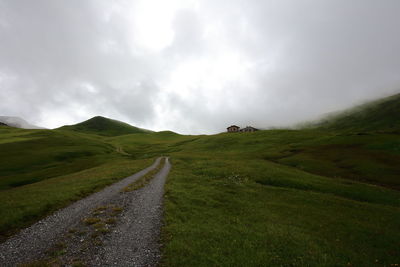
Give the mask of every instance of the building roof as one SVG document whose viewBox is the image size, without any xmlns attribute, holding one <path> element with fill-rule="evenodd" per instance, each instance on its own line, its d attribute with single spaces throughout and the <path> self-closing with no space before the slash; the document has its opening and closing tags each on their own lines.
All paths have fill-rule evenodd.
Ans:
<svg viewBox="0 0 400 267">
<path fill-rule="evenodd" d="M 232 126 L 227 127 L 227 129 L 234 127 L 239 128 L 241 127 L 234 125 L 230 125 Z"/>
<path fill-rule="evenodd" d="M 259 129 L 249 126 L 244 127 L 246 128 L 241 128 L 240 131 L 245 131 L 251 129 L 256 131 Z"/>
</svg>

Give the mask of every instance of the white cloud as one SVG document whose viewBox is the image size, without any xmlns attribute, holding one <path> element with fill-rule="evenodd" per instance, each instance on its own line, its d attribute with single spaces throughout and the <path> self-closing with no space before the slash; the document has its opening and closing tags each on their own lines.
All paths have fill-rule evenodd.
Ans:
<svg viewBox="0 0 400 267">
<path fill-rule="evenodd" d="M 364 0 L 345 1 L 279 0 L 254 1 L 234 0 L 156 0 L 114 1 L 98 0 L 54 2 L 49 0 L 27 1 L 19 0 L 0 2 L 0 114 L 20 116 L 33 123 L 48 127 L 55 127 L 80 121 L 96 115 L 102 115 L 123 120 L 138 126 L 154 129 L 169 129 L 186 133 L 209 133 L 223 131 L 227 124 L 253 125 L 259 127 L 282 126 L 317 117 L 319 114 L 350 106 L 364 100 L 400 91 L 400 57 L 398 50 L 400 39 L 398 33 L 400 2 L 393 0 L 382 1 Z"/>
</svg>

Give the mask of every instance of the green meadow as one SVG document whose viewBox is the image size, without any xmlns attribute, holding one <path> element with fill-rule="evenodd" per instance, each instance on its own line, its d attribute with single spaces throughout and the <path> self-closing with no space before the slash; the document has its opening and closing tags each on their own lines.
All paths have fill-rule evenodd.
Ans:
<svg viewBox="0 0 400 267">
<path fill-rule="evenodd" d="M 392 266 L 400 263 L 400 113 L 400 96 L 398 95 L 363 106 L 301 129 L 264 130 L 253 133 L 223 133 L 215 135 L 186 136 L 170 132 L 150 132 L 98 116 L 77 126 L 62 127 L 55 130 L 24 130 L 0 126 L 0 227 L 3 239 L 13 233 L 64 206 L 150 165 L 157 156 L 169 156 L 173 166 L 166 185 L 165 200 L 165 219 L 162 235 L 164 257 L 161 264 L 165 266 Z"/>
</svg>

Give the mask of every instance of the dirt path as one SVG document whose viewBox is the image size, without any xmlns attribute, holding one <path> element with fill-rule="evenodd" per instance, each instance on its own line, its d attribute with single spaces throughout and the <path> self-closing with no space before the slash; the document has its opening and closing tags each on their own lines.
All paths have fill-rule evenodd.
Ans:
<svg viewBox="0 0 400 267">
<path fill-rule="evenodd" d="M 15 266 L 21 263 L 31 262 L 40 259 L 47 259 L 51 258 L 62 265 L 70 265 L 72 261 L 77 261 L 81 264 L 92 266 L 155 266 L 160 257 L 159 246 L 159 236 L 162 219 L 162 209 L 163 187 L 171 166 L 167 158 L 163 167 L 149 184 L 142 188 L 131 192 L 121 193 L 122 189 L 157 167 L 162 158 L 158 158 L 153 165 L 108 187 L 65 208 L 29 227 L 0 245 L 0 266 Z M 82 220 L 93 217 L 93 213 L 97 208 L 99 216 L 104 216 L 111 213 L 114 217 L 106 219 L 114 224 L 111 228 L 105 228 L 101 224 L 83 225 Z M 88 231 L 75 232 L 83 227 L 96 231 L 92 233 Z M 92 225 L 99 225 L 104 228 L 92 228 Z M 102 234 L 100 239 L 97 235 L 100 231 Z M 49 252 L 53 250 L 54 254 L 49 256 Z M 107 209 L 111 210 L 108 214 Z"/>
</svg>

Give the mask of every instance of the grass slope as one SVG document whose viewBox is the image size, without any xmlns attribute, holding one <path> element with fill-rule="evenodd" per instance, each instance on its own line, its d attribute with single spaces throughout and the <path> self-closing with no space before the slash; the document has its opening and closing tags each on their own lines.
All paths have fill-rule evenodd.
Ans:
<svg viewBox="0 0 400 267">
<path fill-rule="evenodd" d="M 318 130 L 273 130 L 269 131 L 259 131 L 249 135 L 244 133 L 230 134 L 226 133 L 210 136 L 176 136 L 138 135 L 116 137 L 110 140 L 136 158 L 166 154 L 174 155 L 178 153 L 194 154 L 207 156 L 212 155 L 240 156 L 243 160 L 261 160 L 274 162 L 315 174 L 337 179 L 346 179 L 385 186 L 391 188 L 400 189 L 400 139 L 398 134 L 372 134 L 367 135 L 345 134 L 338 132 Z"/>
<path fill-rule="evenodd" d="M 398 230 L 400 226 L 399 192 L 358 183 L 348 183 L 314 175 L 270 162 L 246 160 L 227 157 L 199 157 L 195 154 L 176 156 L 167 186 L 164 236 L 164 266 L 377 266 L 387 266 L 398 263 L 400 259 L 399 242 L 400 235 Z"/>
<path fill-rule="evenodd" d="M 346 131 L 365 131 L 369 132 L 373 131 L 386 132 L 400 132 L 400 94 L 392 96 L 365 104 L 327 118 L 319 123 L 317 126 L 323 129 Z"/>
<path fill-rule="evenodd" d="M 61 130 L 67 130 L 81 132 L 85 133 L 96 134 L 106 136 L 116 136 L 135 133 L 147 133 L 151 132 L 151 131 L 138 128 L 130 125 L 126 123 L 99 116 L 97 116 L 88 120 L 74 125 L 66 126 L 59 128 Z"/>
<path fill-rule="evenodd" d="M 1 141 L 0 142 L 0 161 L 7 164 L 0 164 L 0 190 L 7 189 L 33 183 L 56 176 L 63 175 L 99 165 L 104 162 L 107 157 L 114 153 L 114 147 L 94 139 L 87 138 L 69 133 L 44 130 L 25 130 L 7 127 L 2 127 L 0 130 Z"/>
<path fill-rule="evenodd" d="M 39 130 L 29 130 L 0 126 L 0 178 L 0 240 L 22 227 L 26 226 L 61 207 L 62 207 L 107 185 L 140 170 L 150 164 L 151 160 L 147 159 L 141 160 L 135 160 L 129 156 L 118 152 L 115 146 L 106 142 L 102 137 L 65 131 Z"/>
<path fill-rule="evenodd" d="M 221 134 L 210 136 L 183 136 L 171 132 L 97 135 L 86 131 L 30 131 L 0 127 L 0 149 L 3 163 L 0 181 L 4 179 L 3 188 L 0 192 L 0 231 L 5 231 L 26 225 L 56 209 L 139 169 L 150 163 L 150 158 L 162 155 L 171 157 L 173 167 L 166 184 L 165 207 L 165 222 L 163 230 L 163 266 L 393 266 L 400 263 L 400 141 L 397 116 L 390 107 L 397 104 L 397 96 L 375 103 L 383 109 L 373 126 L 364 127 L 368 121 L 366 108 L 362 113 L 363 122 L 350 129 L 345 119 L 335 126 L 315 129 L 261 131 L 254 133 Z M 38 180 L 27 184 L 12 184 L 14 172 L 16 182 L 28 180 L 29 173 L 37 173 Z M 64 164 L 69 164 L 73 171 L 60 176 Z M 355 122 L 356 115 L 347 114 L 347 120 Z"/>
<path fill-rule="evenodd" d="M 399 188 L 400 158 L 400 137 L 395 134 L 372 133 L 368 135 L 347 134 L 317 130 L 275 130 L 252 133 L 222 134 L 211 136 L 175 136 L 168 139 L 142 135 L 118 137 L 111 139 L 135 157 L 164 154 L 171 156 L 173 165 L 166 188 L 165 226 L 163 231 L 164 253 L 163 266 L 369 266 L 398 264 L 400 260 L 400 236 L 400 192 L 389 188 Z"/>
</svg>

